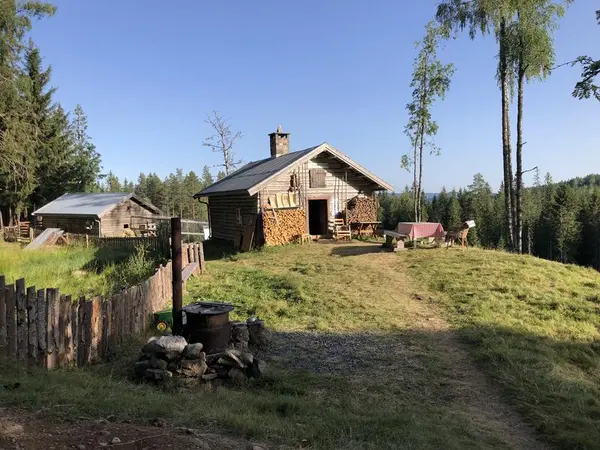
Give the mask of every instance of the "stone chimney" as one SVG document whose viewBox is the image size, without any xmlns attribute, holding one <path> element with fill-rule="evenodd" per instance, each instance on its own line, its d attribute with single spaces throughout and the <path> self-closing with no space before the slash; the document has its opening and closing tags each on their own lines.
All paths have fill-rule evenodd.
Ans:
<svg viewBox="0 0 600 450">
<path fill-rule="evenodd" d="M 279 125 L 276 132 L 269 134 L 270 140 L 270 149 L 271 157 L 278 157 L 289 153 L 289 133 L 283 133 L 281 125 Z"/>
</svg>

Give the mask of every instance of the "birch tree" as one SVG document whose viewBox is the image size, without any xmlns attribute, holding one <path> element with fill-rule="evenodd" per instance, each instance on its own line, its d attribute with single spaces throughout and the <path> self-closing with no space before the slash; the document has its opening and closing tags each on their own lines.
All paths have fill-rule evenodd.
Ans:
<svg viewBox="0 0 600 450">
<path fill-rule="evenodd" d="M 600 101 L 600 88 L 595 82 L 596 77 L 600 76 L 600 60 L 595 60 L 588 56 L 581 56 L 574 62 L 581 64 L 582 68 L 581 80 L 576 84 L 572 94 L 575 98 L 582 99 L 587 99 L 593 96 L 596 100 Z M 600 26 L 600 9 L 596 11 L 596 18 Z"/>
<path fill-rule="evenodd" d="M 565 9 L 563 5 L 547 0 L 515 0 L 516 20 L 512 23 L 507 31 L 506 53 L 509 65 L 512 65 L 517 84 L 517 131 L 516 154 L 515 197 L 514 245 L 517 252 L 522 253 L 523 215 L 523 147 L 524 83 L 533 79 L 544 79 L 549 73 L 554 61 L 554 51 L 552 34 L 557 27 L 556 20 L 564 14 Z M 568 4 L 572 0 L 567 0 L 564 4 Z"/>
<path fill-rule="evenodd" d="M 443 26 L 456 31 L 468 30 L 469 35 L 473 40 L 478 33 L 485 34 L 494 33 L 499 46 L 498 57 L 497 78 L 501 93 L 502 139 L 503 179 L 505 208 L 505 225 L 507 229 L 507 239 L 509 247 L 513 248 L 513 230 L 514 206 L 510 120 L 510 93 L 513 77 L 507 54 L 508 37 L 507 28 L 514 14 L 512 7 L 512 0 L 445 0 L 438 6 L 436 18 Z"/>
<path fill-rule="evenodd" d="M 441 24 L 457 31 L 468 30 L 472 40 L 479 32 L 483 34 L 494 33 L 499 46 L 498 59 L 497 78 L 501 92 L 503 175 L 506 235 L 509 249 L 522 251 L 522 163 L 523 135 L 522 131 L 523 119 L 523 86 L 525 80 L 538 76 L 545 77 L 553 57 L 552 39 L 551 35 L 555 25 L 554 19 L 561 15 L 563 10 L 561 4 L 548 0 L 447 0 L 438 6 L 436 18 Z M 513 86 L 516 80 L 518 88 L 516 192 L 513 178 L 510 118 L 510 106 Z M 565 0 L 566 5 L 573 0 Z"/>
<path fill-rule="evenodd" d="M 442 64 L 437 58 L 437 49 L 443 31 L 432 22 L 426 25 L 426 33 L 424 39 L 415 45 L 420 50 L 414 62 L 413 76 L 410 86 L 413 90 L 412 95 L 412 101 L 406 105 L 409 117 L 409 121 L 405 128 L 405 133 L 410 139 L 412 152 L 402 156 L 402 166 L 408 170 L 412 167 L 413 177 L 414 212 L 415 222 L 421 222 L 423 217 L 422 192 L 423 168 L 423 153 L 426 148 L 432 154 L 439 154 L 439 148 L 435 145 L 433 138 L 438 132 L 438 123 L 432 119 L 431 108 L 433 103 L 438 99 L 443 99 L 450 86 L 450 80 L 454 72 L 453 64 Z"/>
</svg>

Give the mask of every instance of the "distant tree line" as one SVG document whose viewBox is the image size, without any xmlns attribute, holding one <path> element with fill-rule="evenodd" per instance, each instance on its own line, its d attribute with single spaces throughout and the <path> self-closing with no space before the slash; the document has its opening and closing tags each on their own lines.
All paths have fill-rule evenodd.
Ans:
<svg viewBox="0 0 600 450">
<path fill-rule="evenodd" d="M 51 86 L 51 67 L 43 64 L 39 49 L 32 40 L 25 42 L 25 37 L 34 20 L 55 14 L 55 7 L 48 3 L 28 1 L 0 0 L 0 226 L 28 215 L 31 210 L 69 191 L 83 192 L 95 189 L 100 172 L 100 158 L 87 133 L 87 117 L 79 104 L 70 115 L 54 100 L 55 88 Z"/>
<path fill-rule="evenodd" d="M 537 173 L 533 186 L 523 190 L 523 252 L 547 259 L 593 267 L 600 271 L 600 175 L 593 175 L 555 184 L 548 173 L 542 181 Z M 476 228 L 470 231 L 468 237 L 470 244 L 495 249 L 509 249 L 508 237 L 509 232 L 505 218 L 505 203 L 503 186 L 495 193 L 481 174 L 476 174 L 471 185 L 463 189 L 448 191 L 444 189 L 429 200 L 422 196 L 424 205 L 423 220 L 442 223 L 445 230 L 457 230 L 465 220 L 475 220 Z M 380 219 L 385 229 L 393 229 L 399 221 L 412 221 L 414 216 L 413 192 L 407 187 L 404 192 L 397 194 L 385 194 L 380 196 Z"/>
<path fill-rule="evenodd" d="M 121 180 L 110 171 L 98 186 L 99 192 L 134 192 L 147 200 L 155 206 L 161 209 L 165 215 L 182 217 L 190 219 L 207 220 L 208 216 L 206 205 L 198 202 L 193 196 L 215 181 L 208 166 L 204 166 L 202 173 L 200 177 L 192 170 L 185 174 L 182 169 L 176 169 L 175 173 L 171 173 L 162 180 L 156 173 L 140 174 L 136 182 L 131 181 L 126 178 Z M 219 172 L 216 178 L 220 179 L 225 176 L 223 172 Z"/>
</svg>

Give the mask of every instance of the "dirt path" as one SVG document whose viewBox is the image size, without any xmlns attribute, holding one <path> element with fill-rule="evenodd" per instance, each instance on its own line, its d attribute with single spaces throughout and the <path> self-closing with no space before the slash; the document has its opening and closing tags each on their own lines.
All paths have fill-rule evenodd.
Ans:
<svg viewBox="0 0 600 450">
<path fill-rule="evenodd" d="M 375 254 L 364 254 L 355 256 L 361 259 L 360 264 L 380 272 L 388 280 L 390 292 L 394 292 L 400 302 L 408 302 L 413 309 L 417 319 L 414 324 L 415 330 L 421 330 L 427 335 L 436 336 L 432 341 L 439 356 L 445 359 L 452 371 L 451 384 L 447 386 L 448 393 L 456 404 L 471 417 L 472 422 L 484 427 L 493 427 L 511 448 L 527 450 L 547 449 L 549 447 L 541 441 L 532 427 L 525 423 L 521 416 L 504 402 L 498 390 L 472 361 L 465 346 L 460 341 L 457 334 L 452 328 L 427 301 L 432 296 L 420 283 L 409 278 L 405 260 L 400 256 L 389 253 L 380 253 L 377 249 Z"/>
<path fill-rule="evenodd" d="M 246 441 L 217 434 L 205 433 L 193 429 L 168 427 L 164 421 L 156 421 L 154 425 L 144 426 L 120 422 L 114 422 L 105 419 L 93 420 L 86 418 L 76 418 L 69 422 L 44 421 L 43 410 L 37 413 L 23 412 L 12 409 L 0 408 L 0 450 L 56 450 L 71 449 L 84 450 L 108 448 L 123 450 L 156 450 L 161 449 L 194 450 L 229 450 L 252 449 L 253 445 Z"/>
</svg>

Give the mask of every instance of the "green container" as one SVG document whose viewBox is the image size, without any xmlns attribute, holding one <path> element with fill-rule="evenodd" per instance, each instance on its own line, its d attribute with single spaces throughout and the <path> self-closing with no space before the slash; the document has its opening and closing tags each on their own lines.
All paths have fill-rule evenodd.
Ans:
<svg viewBox="0 0 600 450">
<path fill-rule="evenodd" d="M 154 320 L 154 324 L 157 330 L 161 331 L 165 331 L 168 329 L 172 329 L 173 323 L 173 317 L 171 309 L 166 309 L 157 312 L 153 314 Z"/>
</svg>

